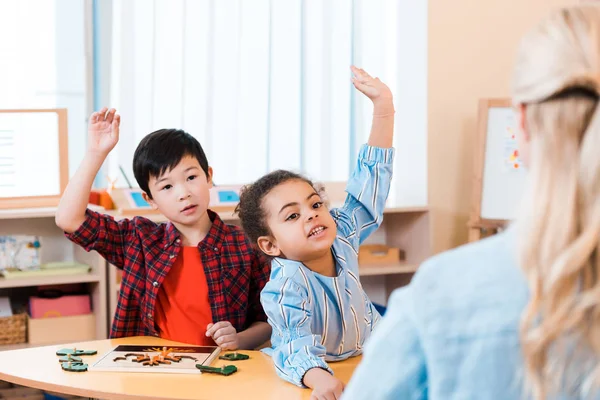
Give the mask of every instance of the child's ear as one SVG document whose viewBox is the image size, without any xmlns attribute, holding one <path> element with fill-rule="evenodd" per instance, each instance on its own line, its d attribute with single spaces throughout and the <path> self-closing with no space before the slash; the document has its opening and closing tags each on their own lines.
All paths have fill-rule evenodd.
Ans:
<svg viewBox="0 0 600 400">
<path fill-rule="evenodd" d="M 213 171 L 212 167 L 208 167 L 207 181 L 209 185 L 209 187 L 213 187 L 213 180 L 212 182 L 213 176 Z"/>
<path fill-rule="evenodd" d="M 257 241 L 258 246 L 262 252 L 272 257 L 278 257 L 281 253 L 281 251 L 274 240 L 274 239 L 269 236 L 260 236 Z"/>
<path fill-rule="evenodd" d="M 157 210 L 158 208 L 158 207 L 156 203 L 146 192 L 142 192 L 142 196 L 145 201 L 153 208 L 151 209 Z"/>
</svg>

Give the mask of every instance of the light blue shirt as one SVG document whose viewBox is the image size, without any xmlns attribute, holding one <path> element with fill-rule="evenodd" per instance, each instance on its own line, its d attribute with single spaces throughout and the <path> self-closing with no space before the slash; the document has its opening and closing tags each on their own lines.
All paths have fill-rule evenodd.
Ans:
<svg viewBox="0 0 600 400">
<path fill-rule="evenodd" d="M 343 395 L 343 400 L 356 399 L 451 399 L 504 400 L 521 398 L 523 377 L 519 330 L 521 314 L 528 301 L 528 289 L 524 276 L 517 266 L 513 227 L 507 231 L 473 244 L 460 247 L 434 257 L 421 266 L 408 286 L 395 290 L 390 298 L 388 309 L 377 330 L 366 345 L 363 357 Z"/>
<path fill-rule="evenodd" d="M 395 290 L 391 296 L 387 313 L 366 345 L 363 358 L 342 396 L 343 400 L 362 399 L 441 399 L 513 400 L 527 398 L 524 387 L 524 375 L 519 333 L 521 316 L 529 300 L 528 286 L 516 259 L 516 235 L 512 227 L 503 233 L 435 256 L 421 266 L 410 284 L 406 287 Z M 589 371 L 599 363 L 592 353 L 585 350 L 569 354 L 570 364 L 565 369 L 563 381 L 567 383 L 572 392 L 554 395 L 550 399 L 582 399 L 581 391 L 582 370 Z M 590 399 L 599 399 L 600 395 L 594 392 Z"/>
<path fill-rule="evenodd" d="M 271 340 L 272 347 L 263 351 L 272 356 L 277 374 L 284 379 L 299 386 L 303 386 L 302 379 L 308 369 L 319 367 L 330 370 L 326 362 L 342 360 L 362 353 L 363 345 L 381 317 L 364 291 L 359 280 L 358 253 L 359 245 L 380 226 L 392 176 L 394 149 L 377 148 L 364 145 L 360 149 L 357 166 L 348 182 L 346 190 L 348 194 L 344 206 L 330 211 L 337 226 L 337 235 L 332 247 L 338 275 L 334 277 L 327 277 L 311 271 L 300 262 L 279 258 L 273 259 L 270 280 L 261 293 L 261 302 L 273 329 Z"/>
</svg>

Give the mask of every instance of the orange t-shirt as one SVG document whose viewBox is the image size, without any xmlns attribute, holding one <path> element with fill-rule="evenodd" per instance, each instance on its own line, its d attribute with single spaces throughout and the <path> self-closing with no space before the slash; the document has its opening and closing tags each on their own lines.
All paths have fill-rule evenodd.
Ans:
<svg viewBox="0 0 600 400">
<path fill-rule="evenodd" d="M 205 335 L 207 325 L 212 322 L 212 316 L 208 293 L 208 286 L 198 247 L 182 247 L 176 260 L 164 280 L 158 294 L 155 318 L 158 332 L 162 338 L 194 345 L 204 345 L 215 346 L 215 341 Z"/>
</svg>

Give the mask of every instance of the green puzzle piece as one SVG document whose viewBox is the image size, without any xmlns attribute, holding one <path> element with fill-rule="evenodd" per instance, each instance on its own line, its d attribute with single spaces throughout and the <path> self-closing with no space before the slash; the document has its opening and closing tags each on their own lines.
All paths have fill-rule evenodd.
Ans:
<svg viewBox="0 0 600 400">
<path fill-rule="evenodd" d="M 61 365 L 62 369 L 66 371 L 77 372 L 83 372 L 87 371 L 88 365 L 84 363 L 70 362 L 62 362 Z"/>
<path fill-rule="evenodd" d="M 83 363 L 83 361 L 81 357 L 73 356 L 70 354 L 66 356 L 64 356 L 59 358 L 59 362 L 66 362 Z"/>
<path fill-rule="evenodd" d="M 58 350 L 55 355 L 62 356 L 75 355 L 79 356 L 84 355 L 93 355 L 97 354 L 97 350 L 90 350 L 70 349 L 66 348 L 64 349 Z"/>
<path fill-rule="evenodd" d="M 219 359 L 231 361 L 246 360 L 250 358 L 249 355 L 235 352 L 233 353 L 227 353 L 223 355 L 219 356 Z"/>
<path fill-rule="evenodd" d="M 219 368 L 217 367 L 212 367 L 204 366 L 200 364 L 196 364 L 196 368 L 200 369 L 203 372 L 219 374 L 226 376 L 228 376 L 236 372 L 237 372 L 237 367 L 233 365 L 227 365 Z"/>
</svg>

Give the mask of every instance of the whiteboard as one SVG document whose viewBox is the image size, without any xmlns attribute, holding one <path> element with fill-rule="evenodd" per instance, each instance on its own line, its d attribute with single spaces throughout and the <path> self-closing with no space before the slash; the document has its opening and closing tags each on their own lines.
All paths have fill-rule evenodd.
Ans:
<svg viewBox="0 0 600 400">
<path fill-rule="evenodd" d="M 516 136 L 517 132 L 517 125 L 515 111 L 510 107 L 490 107 L 488 111 L 483 176 L 482 180 L 481 219 L 506 220 L 511 220 L 515 217 L 526 182 L 526 172 L 518 153 Z"/>
<path fill-rule="evenodd" d="M 0 110 L 0 208 L 18 208 L 30 206 L 47 206 L 56 205 L 68 179 L 68 158 L 66 137 L 67 115 L 65 109 L 58 110 Z"/>
</svg>

